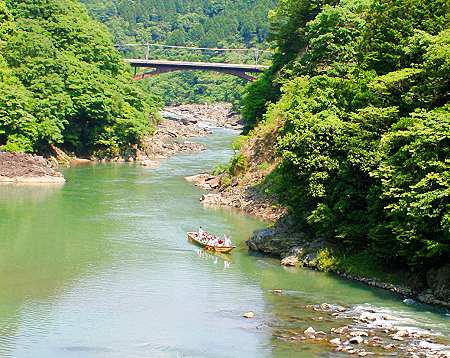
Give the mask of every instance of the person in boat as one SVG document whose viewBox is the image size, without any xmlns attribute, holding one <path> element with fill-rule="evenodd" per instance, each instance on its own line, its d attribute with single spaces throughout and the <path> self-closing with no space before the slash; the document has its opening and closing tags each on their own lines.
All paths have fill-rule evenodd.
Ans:
<svg viewBox="0 0 450 358">
<path fill-rule="evenodd" d="M 202 239 L 204 235 L 204 232 L 201 226 L 200 226 L 198 231 L 198 235 L 199 239 Z"/>
<path fill-rule="evenodd" d="M 231 247 L 232 245 L 231 239 L 225 234 L 224 233 L 224 238 L 223 242 L 224 240 L 223 246 L 227 247 Z"/>
<path fill-rule="evenodd" d="M 209 236 L 208 245 L 211 246 L 215 246 L 213 247 L 217 246 L 218 242 L 217 237 L 213 236 Z"/>
</svg>

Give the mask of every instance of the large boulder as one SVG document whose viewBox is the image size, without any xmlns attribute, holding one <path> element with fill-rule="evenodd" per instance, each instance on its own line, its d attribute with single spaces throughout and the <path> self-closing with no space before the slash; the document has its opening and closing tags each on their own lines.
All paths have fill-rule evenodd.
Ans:
<svg viewBox="0 0 450 358">
<path fill-rule="evenodd" d="M 284 258 L 292 255 L 299 257 L 303 254 L 302 246 L 305 245 L 305 235 L 300 233 L 286 232 L 273 227 L 255 231 L 251 237 L 246 243 L 250 250 L 262 252 L 269 255 Z"/>
</svg>

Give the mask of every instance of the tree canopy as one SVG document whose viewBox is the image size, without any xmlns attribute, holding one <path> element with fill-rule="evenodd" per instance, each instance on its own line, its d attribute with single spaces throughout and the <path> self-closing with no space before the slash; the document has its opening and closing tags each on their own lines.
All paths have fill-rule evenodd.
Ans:
<svg viewBox="0 0 450 358">
<path fill-rule="evenodd" d="M 154 99 L 131 80 L 130 72 L 113 46 L 112 39 L 105 27 L 91 19 L 84 8 L 75 0 L 0 1 L 1 30 L 0 81 L 0 144 L 6 150 L 40 152 L 48 150 L 50 144 L 57 144 L 68 150 L 81 154 L 117 155 L 138 143 L 141 136 L 151 130 L 150 119 L 154 116 L 156 107 Z"/>
<path fill-rule="evenodd" d="M 322 236 L 356 252 L 368 250 L 381 261 L 406 265 L 413 269 L 429 267 L 448 260 L 450 253 L 450 119 L 449 94 L 450 54 L 449 1 L 372 0 L 366 1 L 319 2 L 303 0 L 282 0 L 270 16 L 272 33 L 278 47 L 271 69 L 250 86 L 244 97 L 244 114 L 248 128 L 274 122 L 281 123 L 277 141 L 277 150 L 281 163 L 277 172 L 282 179 L 277 189 L 302 228 L 313 236 Z"/>
</svg>

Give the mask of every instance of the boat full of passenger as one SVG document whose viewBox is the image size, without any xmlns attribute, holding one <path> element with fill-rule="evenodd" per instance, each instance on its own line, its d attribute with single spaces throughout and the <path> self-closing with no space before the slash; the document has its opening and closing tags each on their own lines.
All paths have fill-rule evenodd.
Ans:
<svg viewBox="0 0 450 358">
<path fill-rule="evenodd" d="M 205 250 L 218 252 L 221 253 L 228 253 L 232 251 L 235 247 L 232 243 L 230 239 L 225 234 L 223 239 L 217 236 L 209 234 L 209 233 L 200 229 L 199 232 L 188 232 L 187 235 L 188 240 L 204 248 Z"/>
</svg>

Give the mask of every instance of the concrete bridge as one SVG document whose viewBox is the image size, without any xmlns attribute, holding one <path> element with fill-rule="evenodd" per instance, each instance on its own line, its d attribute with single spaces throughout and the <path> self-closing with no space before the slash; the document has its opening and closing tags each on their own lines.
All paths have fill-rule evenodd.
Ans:
<svg viewBox="0 0 450 358">
<path fill-rule="evenodd" d="M 133 59 L 125 59 L 124 61 L 135 68 L 135 74 L 133 78 L 135 80 L 139 80 L 155 76 L 164 73 L 183 70 L 196 70 L 220 72 L 240 77 L 248 81 L 252 81 L 256 79 L 255 77 L 248 74 L 249 73 L 258 73 L 262 72 L 268 68 L 268 66 L 258 65 L 223 63 L 203 62 L 170 61 L 166 60 Z M 137 73 L 136 68 L 152 68 L 154 71 L 148 72 Z"/>
</svg>

